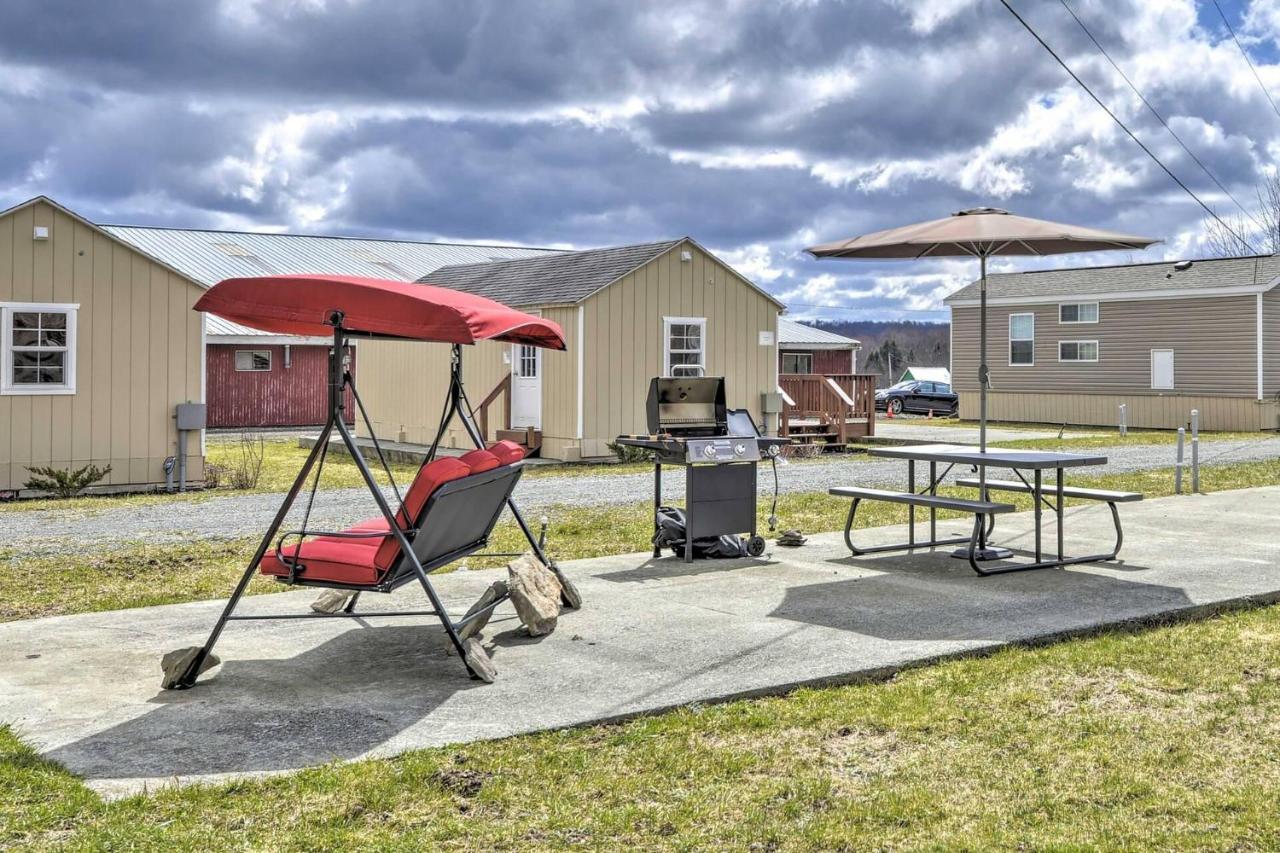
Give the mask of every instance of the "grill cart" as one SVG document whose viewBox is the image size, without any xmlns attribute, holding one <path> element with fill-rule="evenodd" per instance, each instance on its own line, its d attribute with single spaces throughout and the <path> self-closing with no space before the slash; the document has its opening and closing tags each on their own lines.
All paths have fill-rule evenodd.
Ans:
<svg viewBox="0 0 1280 853">
<path fill-rule="evenodd" d="M 790 439 L 761 436 L 747 410 L 727 410 L 723 377 L 659 377 L 651 380 L 646 405 L 648 436 L 619 436 L 617 444 L 654 451 L 654 512 L 655 534 L 659 525 L 659 509 L 662 503 L 662 466 L 679 466 L 686 469 L 685 505 L 686 527 L 684 558 L 687 563 L 693 559 L 693 539 L 748 532 L 747 552 L 754 557 L 764 553 L 765 541 L 756 533 L 757 499 L 757 465 L 763 459 L 774 460 Z M 660 556 L 660 549 L 655 543 L 654 556 Z"/>
</svg>

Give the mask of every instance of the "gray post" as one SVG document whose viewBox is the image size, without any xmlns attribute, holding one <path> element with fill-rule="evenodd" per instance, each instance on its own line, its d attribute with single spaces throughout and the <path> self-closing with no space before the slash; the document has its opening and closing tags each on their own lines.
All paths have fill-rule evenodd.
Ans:
<svg viewBox="0 0 1280 853">
<path fill-rule="evenodd" d="M 1175 472 L 1175 494 L 1182 494 L 1182 488 L 1184 461 L 1184 450 L 1185 428 L 1179 427 L 1177 433 L 1176 461 Z"/>
<path fill-rule="evenodd" d="M 187 430 L 178 429 L 178 458 L 177 462 L 178 472 L 178 492 L 185 492 L 187 476 L 186 472 L 187 460 Z"/>
<path fill-rule="evenodd" d="M 1200 490 L 1198 462 L 1199 452 L 1198 444 L 1199 442 L 1199 423 L 1198 410 L 1193 409 L 1191 412 L 1191 493 L 1198 494 Z"/>
<path fill-rule="evenodd" d="M 1119 434 L 1122 438 L 1127 437 L 1127 404 L 1121 403 L 1123 404 L 1119 404 Z"/>
</svg>

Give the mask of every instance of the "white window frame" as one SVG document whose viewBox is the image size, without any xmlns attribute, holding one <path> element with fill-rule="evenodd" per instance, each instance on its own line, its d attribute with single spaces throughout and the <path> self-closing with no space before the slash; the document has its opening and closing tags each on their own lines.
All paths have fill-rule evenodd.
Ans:
<svg viewBox="0 0 1280 853">
<path fill-rule="evenodd" d="M 1176 352 L 1173 348 L 1165 347 L 1163 348 L 1152 348 L 1150 351 L 1150 382 L 1151 390 L 1169 391 L 1176 390 Z M 1171 355 L 1173 369 L 1170 384 L 1167 386 L 1157 386 L 1155 372 L 1155 354 L 1158 352 L 1167 352 Z"/>
<path fill-rule="evenodd" d="M 1098 324 L 1100 316 L 1100 305 L 1097 301 L 1087 302 L 1070 302 L 1058 304 L 1058 321 L 1060 325 Z M 1066 320 L 1062 319 L 1062 312 L 1064 307 L 1071 306 L 1076 306 L 1077 308 L 1090 305 L 1094 308 L 1094 319 L 1090 320 Z"/>
<path fill-rule="evenodd" d="M 790 357 L 798 361 L 802 359 L 808 359 L 808 371 L 789 374 L 785 371 L 782 371 L 783 375 L 813 375 L 813 353 L 796 351 L 787 352 L 783 351 L 780 357 L 782 362 L 785 363 L 786 359 Z"/>
<path fill-rule="evenodd" d="M 274 364 L 273 355 L 271 349 L 235 349 L 233 356 L 233 367 L 236 372 L 272 372 Z M 265 369 L 249 368 L 241 368 L 238 364 L 238 357 L 240 353 L 248 353 L 251 357 L 255 354 L 261 353 L 265 353 L 267 357 L 267 366 Z"/>
<path fill-rule="evenodd" d="M 1006 353 L 1009 367 L 1035 367 L 1035 312 L 1010 313 L 1008 320 L 1008 345 Z M 1032 342 L 1031 355 L 1031 361 L 1027 363 L 1016 363 L 1012 361 L 1012 343 L 1016 341 L 1028 341 Z M 1015 339 L 1012 335 L 1012 328 L 1014 319 L 1020 317 L 1030 317 L 1032 326 L 1031 338 L 1019 338 Z"/>
<path fill-rule="evenodd" d="M 700 372 L 696 373 L 682 372 L 679 376 L 705 376 L 707 372 L 706 356 L 707 348 L 707 338 L 706 331 L 707 321 L 705 317 L 663 317 L 663 377 L 673 377 L 671 359 L 672 354 L 671 345 L 672 325 L 697 325 L 700 329 L 699 341 L 701 346 L 698 351 L 699 361 L 697 365 L 681 365 L 681 367 L 696 367 Z M 694 352 L 691 350 L 677 350 L 676 352 L 685 353 Z"/>
<path fill-rule="evenodd" d="M 0 395 L 20 396 L 25 395 L 72 395 L 76 393 L 76 355 L 77 343 L 76 322 L 79 304 L 71 303 L 42 303 L 0 302 Z M 64 382 L 60 384 L 15 384 L 12 380 L 13 363 L 12 316 L 14 312 L 51 313 L 62 313 L 66 315 L 67 344 L 64 350 Z"/>
<path fill-rule="evenodd" d="M 1100 350 L 1099 343 L 1096 339 L 1084 339 L 1082 340 L 1060 340 L 1058 343 L 1058 361 L 1061 363 L 1098 363 Z M 1094 348 L 1094 358 L 1090 359 L 1082 358 L 1068 359 L 1062 358 L 1062 348 L 1063 344 L 1076 344 L 1077 346 L 1087 344 L 1092 344 Z"/>
</svg>

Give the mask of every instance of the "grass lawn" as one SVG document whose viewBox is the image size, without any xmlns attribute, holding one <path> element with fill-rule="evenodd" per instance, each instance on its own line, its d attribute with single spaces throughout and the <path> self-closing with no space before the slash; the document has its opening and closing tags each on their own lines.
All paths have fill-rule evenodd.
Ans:
<svg viewBox="0 0 1280 853">
<path fill-rule="evenodd" d="M 30 557 L 0 550 L 0 621 L 225 597 L 259 543 L 255 538 L 220 542 L 198 541 L 190 544 L 157 546 L 144 544 L 71 558 L 60 556 Z M 651 531 L 649 502 L 598 507 L 560 507 L 550 510 L 549 550 L 554 558 L 564 560 L 645 550 Z M 778 511 L 782 527 L 814 532 L 842 529 L 850 502 L 819 493 L 791 493 L 780 496 Z M 1280 484 L 1279 460 L 1202 467 L 1202 490 L 1206 492 Z M 1152 498 L 1173 494 L 1172 469 L 1088 477 L 1073 477 L 1071 483 L 1099 488 L 1139 491 Z M 906 522 L 906 507 L 876 502 L 860 507 L 858 527 L 871 527 Z M 503 521 L 495 531 L 492 550 L 513 552 L 526 546 L 513 522 Z M 250 594 L 285 591 L 287 586 L 257 577 L 249 589 Z M 1002 493 L 1000 499 L 1030 510 L 1030 495 Z M 503 565 L 505 559 L 466 560 L 471 569 Z M 767 532 L 768 501 L 761 501 L 759 529 Z M 973 497 L 973 490 L 947 488 L 939 492 Z"/>
<path fill-rule="evenodd" d="M 628 722 L 415 752 L 397 758 L 326 766 L 272 779 L 163 791 L 105 804 L 60 767 L 42 760 L 4 728 L 0 730 L 0 847 L 95 849 L 308 849 L 397 848 L 467 850 L 635 849 L 639 850 L 1084 849 L 1277 849 L 1280 840 L 1280 608 L 1270 607 L 1144 631 L 1113 632 L 1036 649 L 1015 649 L 908 671 L 884 683 L 798 691 L 788 696 L 685 709 Z"/>
</svg>

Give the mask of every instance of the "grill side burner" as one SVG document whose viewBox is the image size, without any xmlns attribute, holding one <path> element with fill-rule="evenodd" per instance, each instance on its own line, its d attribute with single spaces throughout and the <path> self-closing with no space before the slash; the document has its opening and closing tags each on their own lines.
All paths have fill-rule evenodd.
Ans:
<svg viewBox="0 0 1280 853">
<path fill-rule="evenodd" d="M 749 532 L 748 552 L 755 556 L 763 553 L 764 541 L 756 533 L 757 461 L 775 458 L 789 439 L 760 436 L 748 412 L 727 410 L 724 379 L 719 377 L 661 377 L 651 380 L 646 406 L 649 436 L 620 436 L 617 443 L 652 450 L 655 455 L 654 513 L 656 531 L 661 501 L 661 469 L 665 464 L 686 467 L 686 522 L 685 561 L 691 561 L 693 539 Z M 660 549 L 655 546 L 654 556 L 660 556 Z"/>
</svg>

